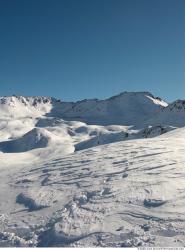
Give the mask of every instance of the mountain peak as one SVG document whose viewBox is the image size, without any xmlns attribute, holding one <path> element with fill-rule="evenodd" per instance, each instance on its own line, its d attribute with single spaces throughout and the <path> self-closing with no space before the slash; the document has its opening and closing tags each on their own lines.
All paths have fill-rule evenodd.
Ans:
<svg viewBox="0 0 185 250">
<path fill-rule="evenodd" d="M 133 92 L 123 91 L 125 92 L 121 92 L 120 94 L 113 96 L 107 99 L 112 99 L 122 97 L 140 97 L 138 96 L 143 97 L 150 97 L 157 100 L 162 101 L 164 105 L 164 101 L 159 97 L 155 97 L 154 95 L 147 91 L 143 91 Z"/>
<path fill-rule="evenodd" d="M 181 100 L 179 99 L 170 104 L 168 106 L 166 109 L 170 111 L 185 111 L 185 100 Z"/>
</svg>

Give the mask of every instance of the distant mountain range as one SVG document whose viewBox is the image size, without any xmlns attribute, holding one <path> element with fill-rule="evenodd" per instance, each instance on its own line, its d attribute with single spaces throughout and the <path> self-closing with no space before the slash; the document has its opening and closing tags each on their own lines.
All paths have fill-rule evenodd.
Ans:
<svg viewBox="0 0 185 250">
<path fill-rule="evenodd" d="M 49 117 L 61 118 L 68 120 L 82 121 L 88 124 L 105 125 L 122 125 L 138 127 L 142 128 L 143 126 L 152 125 L 160 125 L 162 124 L 176 126 L 184 126 L 185 124 L 184 114 L 185 110 L 185 101 L 181 100 L 178 100 L 170 104 L 167 103 L 158 97 L 154 97 L 150 92 L 124 92 L 120 94 L 104 100 L 92 99 L 87 99 L 75 102 L 63 102 L 63 101 L 48 97 L 28 97 L 20 96 L 0 97 L 0 117 L 12 117 L 17 118 L 30 117 L 38 117 L 42 116 Z"/>
</svg>

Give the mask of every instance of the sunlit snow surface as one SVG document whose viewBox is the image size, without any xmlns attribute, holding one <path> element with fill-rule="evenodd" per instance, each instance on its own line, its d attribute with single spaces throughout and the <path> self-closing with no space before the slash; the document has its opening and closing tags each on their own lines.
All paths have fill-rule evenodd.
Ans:
<svg viewBox="0 0 185 250">
<path fill-rule="evenodd" d="M 11 165 L 11 168 L 5 168 L 1 170 L 0 190 L 1 232 L 1 246 L 21 245 L 42 246 L 161 246 L 185 246 L 185 240 L 185 197 L 184 193 L 185 189 L 185 142 L 184 138 L 178 138 L 162 136 L 154 139 L 133 140 L 95 147 L 63 157 L 41 162 L 36 164 L 31 164 L 24 167 Z M 185 131 L 181 129 L 181 135 L 185 135 Z"/>
<path fill-rule="evenodd" d="M 67 121 L 59 117 L 49 117 L 43 114 L 43 110 L 48 110 L 51 102 L 43 99 L 49 107 L 39 106 L 39 115 L 30 117 L 26 116 L 17 117 L 8 116 L 9 111 L 5 112 L 6 116 L 1 115 L 0 126 L 0 246 L 51 246 L 92 247 L 96 246 L 105 247 L 162 246 L 185 246 L 185 128 L 183 128 L 183 117 L 182 108 L 174 114 L 180 117 L 178 121 L 182 128 L 176 128 L 173 123 L 153 126 L 136 130 L 132 126 L 112 125 L 89 125 L 81 121 Z M 12 110 L 10 106 L 6 107 L 3 106 L 4 110 Z M 162 110 L 161 118 L 166 111 Z"/>
</svg>

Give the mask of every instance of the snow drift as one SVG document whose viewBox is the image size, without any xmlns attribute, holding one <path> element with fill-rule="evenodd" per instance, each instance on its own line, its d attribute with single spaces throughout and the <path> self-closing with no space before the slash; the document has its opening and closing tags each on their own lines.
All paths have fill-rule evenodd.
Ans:
<svg viewBox="0 0 185 250">
<path fill-rule="evenodd" d="M 45 129 L 41 128 L 34 128 L 34 129 L 30 131 L 20 138 L 13 140 L 8 141 L 0 142 L 0 151 L 7 153 L 23 152 L 38 148 L 43 148 L 49 146 L 53 143 L 53 144 L 57 144 L 59 142 L 59 138 L 50 132 Z"/>
</svg>

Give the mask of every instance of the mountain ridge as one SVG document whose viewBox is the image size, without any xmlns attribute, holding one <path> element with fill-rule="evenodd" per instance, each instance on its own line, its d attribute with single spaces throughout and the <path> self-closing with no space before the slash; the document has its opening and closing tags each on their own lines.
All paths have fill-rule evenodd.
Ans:
<svg viewBox="0 0 185 250">
<path fill-rule="evenodd" d="M 119 93 L 112 96 L 100 99 L 95 97 L 96 98 L 87 98 L 74 101 L 66 101 L 59 98 L 56 98 L 52 96 L 48 96 L 40 95 L 39 96 L 35 95 L 18 95 L 14 94 L 10 95 L 6 95 L 0 96 L 0 102 L 1 100 L 1 99 L 5 99 L 14 97 L 18 99 L 32 99 L 30 98 L 39 99 L 47 99 L 51 101 L 61 102 L 70 103 L 75 103 L 92 100 L 99 101 L 103 101 L 111 99 L 122 96 L 126 94 L 141 95 L 139 94 L 147 95 L 151 97 L 159 100 L 163 100 L 163 99 L 159 97 L 152 94 L 151 92 L 147 91 L 123 91 Z"/>
<path fill-rule="evenodd" d="M 40 96 L 32 97 L 18 96 L 0 97 L 0 105 L 1 113 L 6 116 L 9 114 L 15 117 L 34 116 L 40 116 L 44 115 L 54 117 L 58 117 L 66 119 L 70 119 L 83 121 L 89 124 L 109 125 L 113 124 L 128 125 L 141 125 L 145 120 L 150 118 L 163 107 L 166 107 L 168 104 L 164 101 L 158 97 L 156 99 L 150 92 L 123 92 L 119 94 L 108 98 L 103 100 L 95 99 L 86 99 L 75 102 L 67 102 L 51 97 L 38 97 Z M 138 116 L 139 111 L 141 115 Z"/>
</svg>

